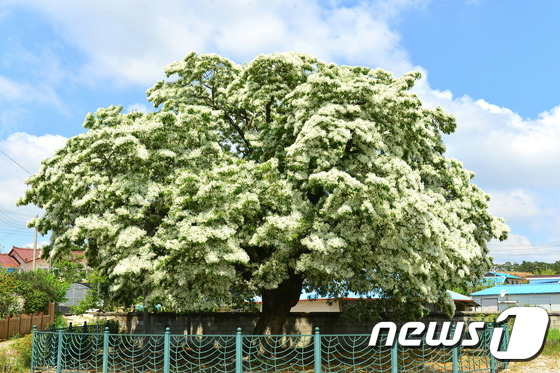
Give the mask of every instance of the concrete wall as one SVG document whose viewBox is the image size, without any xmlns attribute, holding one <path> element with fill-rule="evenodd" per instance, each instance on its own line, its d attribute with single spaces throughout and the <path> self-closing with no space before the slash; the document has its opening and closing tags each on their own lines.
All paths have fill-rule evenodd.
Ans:
<svg viewBox="0 0 560 373">
<path fill-rule="evenodd" d="M 235 334 L 239 326 L 244 334 L 251 334 L 258 319 L 258 313 L 222 312 L 216 313 L 207 313 L 180 315 L 169 313 L 161 313 L 149 314 L 149 323 L 148 332 L 156 334 L 163 333 L 168 325 L 172 334 L 223 334 L 228 335 Z M 312 334 L 315 327 L 319 327 L 322 334 L 370 334 L 374 324 L 370 321 L 358 322 L 354 321 L 350 322 L 342 319 L 340 314 L 330 312 L 318 313 L 291 313 L 284 328 L 284 334 Z M 118 319 L 122 331 L 128 333 L 142 333 L 144 320 L 141 313 L 105 313 L 95 315 L 96 319 L 113 318 Z M 454 322 L 463 321 L 469 318 L 484 316 L 490 319 L 495 318 L 498 314 L 494 312 L 458 312 L 453 319 Z M 560 329 L 560 312 L 549 312 L 550 320 L 550 328 Z M 445 315 L 438 313 L 433 313 L 422 321 L 448 321 Z"/>
<path fill-rule="evenodd" d="M 33 262 L 26 263 L 24 262 L 18 257 L 17 261 L 20 261 L 20 265 L 19 269 L 23 271 L 29 271 L 33 270 Z M 35 268 L 38 269 L 43 269 L 48 270 L 49 268 L 49 263 L 46 261 L 42 259 L 36 259 Z"/>
<path fill-rule="evenodd" d="M 560 312 L 549 312 L 550 321 L 549 328 L 552 329 L 560 329 Z"/>
</svg>

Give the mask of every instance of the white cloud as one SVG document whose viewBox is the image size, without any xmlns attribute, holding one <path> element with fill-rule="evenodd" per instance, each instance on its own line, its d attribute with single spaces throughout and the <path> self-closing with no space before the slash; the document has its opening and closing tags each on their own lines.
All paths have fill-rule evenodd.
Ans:
<svg viewBox="0 0 560 373">
<path fill-rule="evenodd" d="M 16 200 L 24 194 L 26 187 L 24 180 L 30 175 L 27 171 L 34 173 L 39 170 L 40 162 L 53 154 L 56 149 L 62 147 L 67 139 L 58 135 L 33 136 L 22 132 L 13 134 L 0 142 L 0 149 L 4 154 L 0 153 L 0 169 L 2 173 L 0 180 L 0 250 L 9 250 L 12 245 L 20 246 L 33 238 L 33 231 L 26 227 L 26 222 L 32 217 L 42 213 L 36 206 L 15 207 Z"/>
<path fill-rule="evenodd" d="M 11 135 L 6 139 L 0 142 L 0 149 L 4 154 L 0 154 L 0 166 L 3 176 L 0 180 L 0 207 L 8 209 L 15 209 L 15 201 L 24 194 L 26 187 L 24 180 L 30 176 L 28 172 L 34 173 L 39 170 L 40 162 L 53 154 L 55 150 L 63 146 L 67 139 L 59 135 L 51 135 L 35 136 L 25 133 L 19 132 Z"/>
<path fill-rule="evenodd" d="M 37 243 L 37 248 L 41 248 L 49 244 L 51 242 L 47 241 L 44 240 Z M 29 242 L 21 246 L 21 247 L 26 248 L 32 248 L 34 247 L 34 243 L 33 242 Z"/>
<path fill-rule="evenodd" d="M 16 102 L 17 98 L 29 102 L 57 103 L 57 96 L 49 86 L 58 87 L 69 77 L 76 84 L 76 74 L 81 74 L 79 79 L 92 83 L 109 79 L 121 85 L 138 84 L 147 87 L 163 77 L 162 67 L 192 51 L 219 53 L 238 62 L 251 61 L 257 54 L 291 50 L 295 50 L 315 55 L 325 61 L 385 68 L 397 75 L 416 68 L 400 41 L 400 36 L 390 25 L 405 10 L 424 7 L 430 1 L 400 0 L 381 0 L 350 5 L 342 1 L 323 2 L 316 0 L 302 2 L 277 0 L 263 1 L 240 0 L 203 2 L 162 0 L 157 3 L 131 0 L 90 2 L 67 0 L 29 0 L 22 2 L 11 0 L 12 7 L 23 6 L 45 15 L 58 35 L 70 46 L 81 51 L 79 65 L 69 72 L 60 66 L 60 60 L 47 49 L 36 55 L 47 61 L 49 81 L 40 86 L 22 83 L 1 77 L 0 101 Z M 538 230 L 541 236 L 553 237 L 557 235 L 554 225 L 560 222 L 560 193 L 552 194 L 560 183 L 560 106 L 543 113 L 537 119 L 525 119 L 509 109 L 467 96 L 454 97 L 452 92 L 432 90 L 426 77 L 419 82 L 416 91 L 427 106 L 439 105 L 456 116 L 459 126 L 455 134 L 445 137 L 449 156 L 456 157 L 477 174 L 475 181 L 492 194 L 491 209 L 496 215 L 505 217 L 512 224 Z M 520 255 L 530 244 L 527 237 L 514 233 L 507 242 L 521 243 L 511 253 Z M 0 186 L 6 190 L 21 188 L 21 179 L 8 177 Z M 0 122 L 7 123 L 13 118 L 21 118 L 23 112 L 13 111 L 0 113 Z M 144 104 L 137 103 L 127 106 L 127 110 L 151 111 Z M 35 58 L 33 53 L 24 57 L 30 64 Z M 12 168 L 10 174 L 22 174 L 22 169 Z M 13 143 L 25 143 L 29 138 L 14 139 Z M 12 148 L 24 161 L 32 155 L 19 154 Z M 2 159 L 0 167 L 15 167 L 6 163 Z M 38 163 L 29 165 L 31 172 L 36 170 Z M 30 149 L 37 149 L 38 144 L 31 144 Z M 9 139 L 0 144 L 2 148 Z"/>
<path fill-rule="evenodd" d="M 26 83 L 17 82 L 15 81 L 0 75 L 0 102 L 30 102 L 56 104 L 54 106 L 61 106 L 61 102 L 56 93 L 53 89 L 47 86 L 36 86 Z"/>
<path fill-rule="evenodd" d="M 521 221 L 528 222 L 536 216 L 544 212 L 538 207 L 535 194 L 529 191 L 521 189 L 512 189 L 514 190 L 498 191 L 488 191 L 491 196 L 490 204 L 490 209 L 494 215 L 504 217 L 509 220 L 510 218 L 520 219 Z"/>
<path fill-rule="evenodd" d="M 525 119 L 509 109 L 497 106 L 482 100 L 475 100 L 468 96 L 454 97 L 451 92 L 434 90 L 429 87 L 428 78 L 423 78 L 418 84 L 415 90 L 425 105 L 431 107 L 440 106 L 456 116 L 458 127 L 455 133 L 445 137 L 448 156 L 461 160 L 468 169 L 473 170 L 476 174 L 474 181 L 491 195 L 490 208 L 494 215 L 505 218 L 512 230 L 508 240 L 502 243 L 492 243 L 497 248 L 492 251 L 496 262 L 513 261 L 553 261 L 560 260 L 560 251 L 558 247 L 544 242 L 558 242 L 557 228 L 560 223 L 560 171 L 560 106 L 540 114 L 536 119 Z"/>
<path fill-rule="evenodd" d="M 35 84 L 27 82 L 16 81 L 0 75 L 0 136 L 11 133 L 21 127 L 32 114 L 30 113 L 39 105 L 53 108 L 60 113 L 67 113 L 66 108 L 55 89 L 51 84 L 44 79 Z"/>
<path fill-rule="evenodd" d="M 12 106 L 12 107 L 4 109 L 0 111 L 0 137 L 4 136 L 3 135 L 12 133 L 17 130 L 19 123 L 23 122 L 26 115 L 25 110 Z"/>
<path fill-rule="evenodd" d="M 163 77 L 162 67 L 192 51 L 201 52 L 216 52 L 241 62 L 250 61 L 256 54 L 290 50 L 295 50 L 313 54 L 324 60 L 384 67 L 399 75 L 413 68 L 406 52 L 399 44 L 399 35 L 390 29 L 387 22 L 404 9 L 421 7 L 428 1 L 380 1 L 343 6 L 335 2 L 328 8 L 318 1 L 288 2 L 279 0 L 267 1 L 210 1 L 204 2 L 163 0 L 156 5 L 152 2 L 127 0 L 117 2 L 106 0 L 87 2 L 67 0 L 29 0 L 23 4 L 13 1 L 14 6 L 25 6 L 46 15 L 59 35 L 86 54 L 89 59 L 82 72 L 87 79 L 110 78 L 120 83 L 135 83 L 150 85 Z"/>
<path fill-rule="evenodd" d="M 466 95 L 455 99 L 449 91 L 442 92 L 430 89 L 427 79 L 421 79 L 416 90 L 425 105 L 433 107 L 439 105 L 456 116 L 458 124 L 457 131 L 445 139 L 448 150 L 448 155 L 460 159 L 466 167 L 476 172 L 476 180 L 487 187 L 496 188 L 529 187 L 551 187 L 560 184 L 560 175 L 557 171 L 560 165 L 560 106 L 543 113 L 533 120 L 524 119 L 509 109 L 496 106 L 482 100 L 474 100 Z"/>
<path fill-rule="evenodd" d="M 540 191 L 517 188 L 512 189 L 492 190 L 487 190 L 491 197 L 489 205 L 491 212 L 496 216 L 504 218 L 507 224 L 511 226 L 513 230 L 517 229 L 521 229 L 538 233 L 548 232 L 545 239 L 554 240 L 554 235 L 560 222 L 559 206 L 557 206 L 559 198 L 558 193 L 541 190 Z M 543 240 L 542 235 L 540 240 Z"/>
<path fill-rule="evenodd" d="M 507 261 L 514 263 L 515 262 L 519 263 L 523 261 L 531 261 L 554 262 L 560 259 L 559 242 L 554 242 L 534 244 L 527 237 L 516 234 L 510 234 L 507 240 L 502 242 L 496 241 L 492 241 L 490 245 L 490 254 L 494 259 L 494 263 L 503 263 Z"/>
<path fill-rule="evenodd" d="M 146 104 L 140 103 L 134 103 L 134 104 L 127 106 L 126 111 L 128 113 L 135 111 L 137 111 L 143 113 L 147 113 L 151 111 L 147 106 Z"/>
</svg>

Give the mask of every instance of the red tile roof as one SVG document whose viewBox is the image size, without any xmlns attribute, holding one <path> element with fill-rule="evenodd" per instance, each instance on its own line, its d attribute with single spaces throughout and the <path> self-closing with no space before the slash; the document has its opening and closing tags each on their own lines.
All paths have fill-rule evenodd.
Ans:
<svg viewBox="0 0 560 373">
<path fill-rule="evenodd" d="M 35 250 L 30 248 L 21 248 L 13 246 L 12 249 L 8 255 L 13 256 L 15 256 L 12 254 L 17 254 L 18 257 L 22 259 L 25 263 L 29 263 L 33 261 L 33 252 L 35 251 L 36 257 L 35 255 L 36 260 L 40 259 L 41 251 L 40 249 Z"/>
<path fill-rule="evenodd" d="M 12 257 L 8 254 L 1 254 L 0 252 L 0 266 L 6 268 L 10 268 L 19 267 L 19 263 Z"/>
<path fill-rule="evenodd" d="M 21 263 L 19 262 L 28 263 L 33 262 L 33 252 L 35 251 L 36 255 L 35 257 L 37 261 L 41 260 L 41 249 L 35 250 L 31 248 L 22 248 L 13 246 L 11 251 L 7 254 L 0 254 L 0 267 L 9 268 L 19 267 Z M 75 256 L 84 256 L 84 251 L 70 251 Z M 85 259 L 82 260 L 85 261 Z"/>
</svg>

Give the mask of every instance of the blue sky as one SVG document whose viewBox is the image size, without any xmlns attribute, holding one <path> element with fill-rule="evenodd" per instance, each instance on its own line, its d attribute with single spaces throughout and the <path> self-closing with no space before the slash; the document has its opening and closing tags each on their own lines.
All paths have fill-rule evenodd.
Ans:
<svg viewBox="0 0 560 373">
<path fill-rule="evenodd" d="M 131 0 L 89 2 L 70 0 L 3 0 L 0 6 L 0 247 L 4 253 L 14 246 L 31 245 L 34 233 L 25 227 L 25 220 L 40 212 L 32 207 L 15 207 L 15 201 L 25 190 L 24 179 L 70 137 L 83 132 L 82 122 L 87 113 L 113 104 L 124 106 L 126 110 L 150 110 L 150 104 L 145 101 L 145 90 L 162 77 L 163 67 L 192 51 L 219 53 L 239 63 L 251 61 L 257 54 L 293 50 L 313 54 L 325 61 L 384 68 L 399 76 L 410 70 L 420 70 L 424 76 L 414 90 L 428 107 L 439 105 L 456 116 L 459 126 L 455 134 L 446 137 L 448 156 L 457 158 L 476 173 L 475 182 L 492 196 L 491 211 L 506 219 L 512 230 L 509 239 L 502 243 L 491 242 L 491 252 L 496 262 L 529 260 L 560 261 L 560 76 L 556 66 L 559 59 L 560 31 L 557 25 L 560 3 L 552 0 L 535 2 L 511 0 L 448 1 L 440 0 L 319 1 L 241 0 L 219 1 L 161 1 Z"/>
</svg>

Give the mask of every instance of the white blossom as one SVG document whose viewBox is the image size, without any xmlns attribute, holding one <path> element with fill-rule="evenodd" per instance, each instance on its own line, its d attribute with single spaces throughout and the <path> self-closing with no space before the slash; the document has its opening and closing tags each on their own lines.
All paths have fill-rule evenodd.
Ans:
<svg viewBox="0 0 560 373">
<path fill-rule="evenodd" d="M 86 132 L 69 140 L 53 157 L 44 161 L 39 173 L 26 180 L 30 187 L 20 204 L 34 204 L 45 209 L 45 215 L 29 223 L 43 232 L 53 231 L 51 254 L 66 250 L 72 245 L 81 245 L 113 283 L 114 296 L 142 295 L 145 289 L 177 309 L 192 310 L 223 304 L 231 298 L 232 288 L 261 292 L 298 279 L 322 294 L 375 291 L 404 303 L 412 310 L 421 306 L 419 299 L 433 300 L 450 309 L 446 288 L 460 286 L 483 274 L 490 264 L 486 243 L 493 238 L 505 238 L 507 226 L 488 212 L 488 196 L 471 182 L 473 173 L 464 169 L 459 161 L 445 158 L 442 134 L 454 131 L 455 119 L 440 109 L 428 110 L 409 90 L 419 76 L 416 72 L 397 79 L 384 70 L 326 64 L 310 56 L 294 53 L 265 54 L 242 66 L 216 55 L 191 54 L 165 68 L 171 79 L 154 84 L 147 96 L 160 110 L 153 113 L 122 113 L 122 108 L 112 106 L 85 117 Z"/>
</svg>

